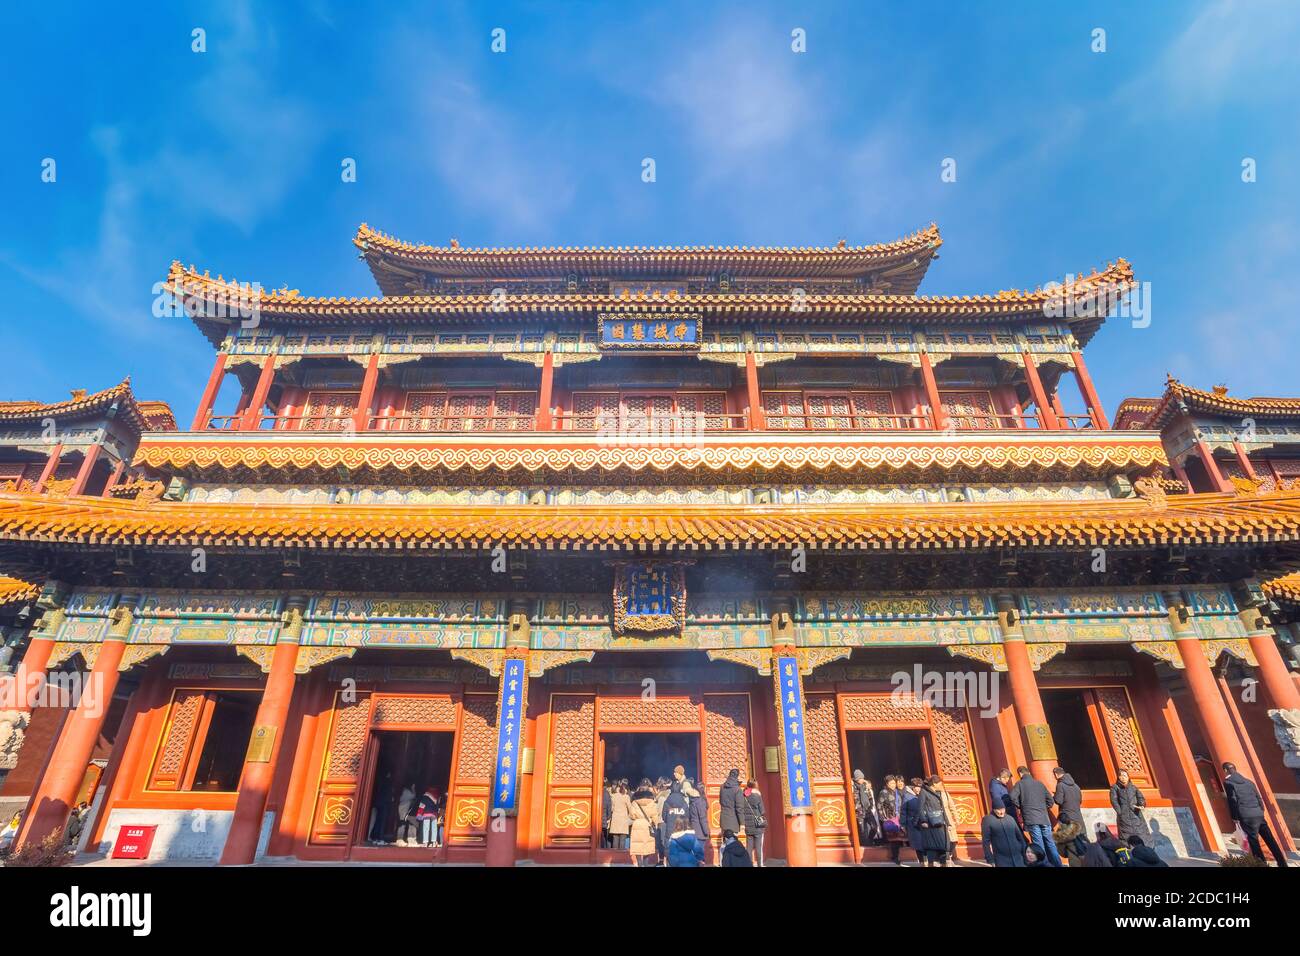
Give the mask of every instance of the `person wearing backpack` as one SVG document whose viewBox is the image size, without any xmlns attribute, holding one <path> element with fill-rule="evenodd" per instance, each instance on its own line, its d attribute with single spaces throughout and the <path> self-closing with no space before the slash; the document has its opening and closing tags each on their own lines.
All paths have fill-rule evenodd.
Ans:
<svg viewBox="0 0 1300 956">
<path fill-rule="evenodd" d="M 764 867 L 763 846 L 765 832 L 768 826 L 763 798 L 755 781 L 750 778 L 742 791 L 743 799 L 742 809 L 746 838 L 754 867 Z"/>
<path fill-rule="evenodd" d="M 669 867 L 700 867 L 704 857 L 703 845 L 697 839 L 685 815 L 676 818 L 673 824 L 674 831 L 668 842 Z"/>
</svg>

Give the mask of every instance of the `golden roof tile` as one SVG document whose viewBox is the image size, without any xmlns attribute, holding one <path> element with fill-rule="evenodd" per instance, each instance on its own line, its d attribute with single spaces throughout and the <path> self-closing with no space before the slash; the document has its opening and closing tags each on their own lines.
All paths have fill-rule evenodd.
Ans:
<svg viewBox="0 0 1300 956">
<path fill-rule="evenodd" d="M 472 506 L 432 506 L 209 504 L 126 501 L 90 497 L 54 499 L 28 494 L 0 493 L 0 541 L 53 543 L 62 545 L 393 548 L 398 549 L 479 548 L 641 550 L 778 549 L 796 546 L 861 550 L 985 549 L 1009 546 L 1038 548 L 1266 543 L 1300 542 L 1300 491 L 1258 495 L 1204 494 L 1155 499 L 990 504 L 731 506 Z"/>
</svg>

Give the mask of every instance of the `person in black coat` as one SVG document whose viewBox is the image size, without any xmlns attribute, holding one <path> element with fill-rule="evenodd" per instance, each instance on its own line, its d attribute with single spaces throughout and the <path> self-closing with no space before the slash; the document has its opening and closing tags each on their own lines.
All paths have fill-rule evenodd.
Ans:
<svg viewBox="0 0 1300 956">
<path fill-rule="evenodd" d="M 768 823 L 763 799 L 755 781 L 750 779 L 742 792 L 743 797 L 742 812 L 748 846 L 755 867 L 764 867 L 763 842 Z"/>
<path fill-rule="evenodd" d="M 860 844 L 864 846 L 875 845 L 879 840 L 879 826 L 876 816 L 876 797 L 870 782 L 861 770 L 853 770 L 853 792 L 855 819 L 857 824 Z"/>
<path fill-rule="evenodd" d="M 686 822 L 689 829 L 689 801 L 683 791 L 684 781 L 673 780 L 669 793 L 662 808 L 662 816 L 661 831 L 663 844 L 667 848 L 671 839 L 676 830 L 676 824 L 679 819 Z"/>
<path fill-rule="evenodd" d="M 1145 841 L 1150 835 L 1142 813 L 1146 800 L 1140 789 L 1131 780 L 1126 769 L 1121 769 L 1118 773 L 1118 778 L 1110 791 L 1110 801 L 1116 814 L 1119 840 L 1126 842 L 1130 837 L 1137 836 Z"/>
<path fill-rule="evenodd" d="M 1139 836 L 1134 836 L 1129 839 L 1130 858 L 1127 864 L 1128 868 L 1149 868 L 1168 867 L 1167 863 L 1159 857 L 1153 848 L 1146 846 L 1144 841 Z"/>
<path fill-rule="evenodd" d="M 1010 769 L 1002 768 L 991 782 L 989 786 L 991 805 L 995 807 L 1001 805 L 1005 807 L 1007 814 L 1018 821 L 1018 811 L 1011 796 L 1012 776 Z"/>
<path fill-rule="evenodd" d="M 1019 780 L 1011 792 L 1011 799 L 1019 811 L 1025 828 L 1028 832 L 1037 857 L 1045 865 L 1059 867 L 1063 866 L 1052 835 L 1051 812 L 1054 806 L 1052 797 L 1046 786 L 1032 776 L 1028 768 L 1022 765 L 1017 771 Z"/>
<path fill-rule="evenodd" d="M 1082 812 L 1082 791 L 1071 775 L 1058 766 L 1052 771 L 1057 783 L 1053 799 L 1054 803 L 1058 809 L 1058 823 L 1068 825 L 1072 824 L 1078 827 L 1079 835 L 1073 839 L 1074 850 L 1081 859 L 1086 852 L 1088 841 L 1086 824 Z"/>
<path fill-rule="evenodd" d="M 719 822 L 721 830 L 730 830 L 734 832 L 739 832 L 743 824 L 742 813 L 742 806 L 744 799 L 741 789 L 738 769 L 732 769 L 723 783 L 720 792 L 720 818 Z"/>
<path fill-rule="evenodd" d="M 943 866 L 947 860 L 948 850 L 947 818 L 944 809 L 943 800 L 936 787 L 941 778 L 934 774 L 924 782 L 918 791 L 912 814 L 920 845 L 913 845 L 922 859 L 922 866 Z"/>
<path fill-rule="evenodd" d="M 1264 804 L 1260 793 L 1253 781 L 1238 772 L 1233 763 L 1223 763 L 1224 787 L 1231 818 L 1239 824 L 1246 836 L 1251 854 L 1261 860 L 1266 861 L 1260 845 L 1260 837 L 1264 840 L 1279 867 L 1288 867 L 1286 857 L 1270 829 L 1265 816 Z"/>
<path fill-rule="evenodd" d="M 695 782 L 688 779 L 685 784 L 683 790 L 689 801 L 688 820 L 697 838 L 707 847 L 711 835 L 709 827 L 707 800 L 701 789 L 697 789 Z"/>
<path fill-rule="evenodd" d="M 916 827 L 919 793 L 922 782 L 919 778 L 913 778 L 905 784 L 900 777 L 901 809 L 901 824 L 907 836 L 907 842 L 917 857 L 918 861 L 925 865 L 927 860 L 921 845 L 922 841 L 920 832 Z"/>
<path fill-rule="evenodd" d="M 736 838 L 736 834 L 729 830 L 724 830 L 722 834 L 721 857 L 720 867 L 753 867 L 748 851 L 743 844 Z"/>
<path fill-rule="evenodd" d="M 985 858 L 996 867 L 1027 867 L 1024 854 L 1027 844 L 1018 822 L 1008 814 L 1005 805 L 994 804 L 991 812 L 983 818 L 981 826 L 982 840 Z"/>
</svg>

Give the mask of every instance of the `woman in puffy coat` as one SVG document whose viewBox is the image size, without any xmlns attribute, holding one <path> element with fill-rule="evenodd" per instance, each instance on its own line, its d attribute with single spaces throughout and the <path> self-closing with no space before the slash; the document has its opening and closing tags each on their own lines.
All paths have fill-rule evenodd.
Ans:
<svg viewBox="0 0 1300 956">
<path fill-rule="evenodd" d="M 1131 780 L 1127 771 L 1122 769 L 1118 773 L 1118 778 L 1110 791 L 1110 801 L 1116 814 L 1119 838 L 1120 842 L 1127 842 L 1130 837 L 1136 836 L 1145 840 L 1149 839 L 1150 834 L 1142 814 L 1146 804 L 1144 796 L 1141 791 Z"/>
<path fill-rule="evenodd" d="M 907 838 L 902 819 L 903 792 L 901 785 L 901 778 L 895 775 L 888 775 L 884 781 L 884 785 L 877 798 L 877 812 L 882 838 L 890 848 L 891 860 L 896 864 L 900 863 L 900 852 Z"/>
<path fill-rule="evenodd" d="M 657 865 L 657 845 L 656 836 L 661 820 L 654 792 L 648 779 L 643 779 L 632 798 L 629 811 L 630 823 L 630 852 L 634 865 L 644 867 Z"/>
<path fill-rule="evenodd" d="M 911 814 L 916 837 L 913 847 L 921 858 L 922 866 L 944 866 L 948 855 L 948 832 L 943 800 L 938 788 L 941 784 L 939 777 L 935 775 L 927 779 L 919 789 Z"/>
<path fill-rule="evenodd" d="M 620 781 L 612 787 L 611 798 L 611 813 L 609 830 L 614 850 L 628 850 L 628 842 L 631 820 L 631 800 L 629 796 L 626 781 Z"/>
<path fill-rule="evenodd" d="M 674 831 L 668 841 L 668 866 L 673 867 L 699 867 L 703 861 L 704 851 L 702 843 L 698 840 L 685 817 L 678 817 L 674 824 Z"/>
</svg>

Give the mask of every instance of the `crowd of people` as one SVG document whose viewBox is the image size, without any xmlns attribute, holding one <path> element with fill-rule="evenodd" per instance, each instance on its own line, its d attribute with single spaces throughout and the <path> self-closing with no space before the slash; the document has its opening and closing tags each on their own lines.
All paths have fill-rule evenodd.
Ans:
<svg viewBox="0 0 1300 956">
<path fill-rule="evenodd" d="M 1157 853 L 1145 818 L 1146 798 L 1125 769 L 1120 769 L 1108 795 L 1116 817 L 1116 833 L 1104 823 L 1098 823 L 1090 840 L 1082 810 L 1083 792 L 1068 771 L 1054 767 L 1055 790 L 1051 790 L 1021 765 L 1014 783 L 1010 769 L 1003 768 L 990 784 L 990 811 L 981 822 L 981 837 L 985 860 L 996 867 L 1061 866 L 1145 868 L 1168 866 Z M 878 794 L 860 769 L 853 773 L 853 799 L 861 845 L 888 847 L 892 862 L 901 865 L 903 848 L 909 846 L 922 866 L 954 866 L 957 838 L 957 814 L 953 803 L 937 774 L 925 779 L 888 775 Z M 1269 828 L 1258 788 L 1231 764 L 1223 764 L 1226 794 L 1231 814 L 1252 854 L 1262 861 L 1261 838 L 1280 867 L 1288 865 L 1285 856 Z"/>
<path fill-rule="evenodd" d="M 764 799 L 754 779 L 741 783 L 739 769 L 732 769 L 721 787 L 719 800 L 721 841 L 716 861 L 712 859 L 710 813 L 702 783 L 687 777 L 683 766 L 677 765 L 671 778 L 660 778 L 653 783 L 644 777 L 633 790 L 627 779 L 603 782 L 601 847 L 628 852 L 633 865 L 642 867 L 665 866 L 698 867 L 706 864 L 733 867 L 764 866 L 763 839 L 768 824 Z"/>
<path fill-rule="evenodd" d="M 444 829 L 445 800 L 438 786 L 430 785 L 421 793 L 414 783 L 407 783 L 398 794 L 396 810 L 397 818 L 394 845 L 405 847 L 418 847 L 437 848 L 442 846 Z M 380 832 L 381 824 L 377 814 L 373 808 L 370 830 L 370 842 L 381 845 L 384 841 Z"/>
</svg>

